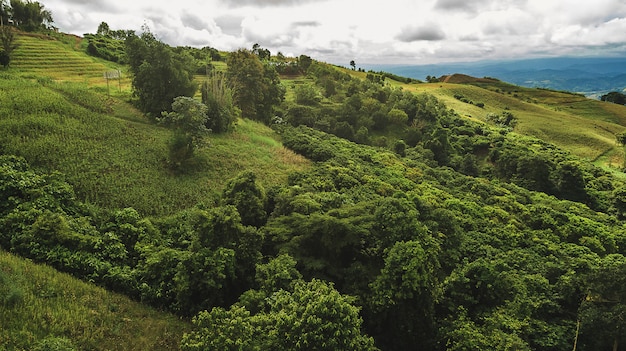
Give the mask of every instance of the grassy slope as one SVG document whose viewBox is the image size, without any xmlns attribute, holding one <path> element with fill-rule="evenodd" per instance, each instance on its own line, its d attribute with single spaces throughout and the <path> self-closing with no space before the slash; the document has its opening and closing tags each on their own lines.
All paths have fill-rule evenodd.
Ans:
<svg viewBox="0 0 626 351">
<path fill-rule="evenodd" d="M 537 137 L 550 142 L 565 150 L 592 161 L 608 169 L 621 168 L 624 164 L 624 156 L 622 148 L 616 144 L 615 135 L 626 130 L 626 107 L 585 98 L 584 96 L 570 93 L 520 87 L 497 81 L 487 81 L 461 77 L 457 79 L 452 79 L 453 83 L 441 83 L 405 84 L 390 80 L 386 81 L 391 85 L 419 93 L 430 93 L 444 102 L 447 106 L 463 116 L 482 121 L 488 113 L 500 113 L 506 109 L 515 115 L 519 122 L 514 131 L 518 133 Z M 459 94 L 476 103 L 485 103 L 484 109 L 455 99 L 455 94 Z M 352 74 L 364 78 L 366 73 L 348 71 Z"/>
<path fill-rule="evenodd" d="M 0 350 L 27 350 L 43 339 L 51 336 L 69 339 L 77 350 L 176 350 L 183 333 L 191 330 L 191 324 L 183 321 L 172 315 L 161 312 L 132 301 L 121 295 L 108 292 L 103 289 L 81 281 L 44 265 L 39 265 L 0 250 L 0 273 L 9 279 L 14 298 L 11 304 L 0 304 Z"/>
<path fill-rule="evenodd" d="M 285 180 L 289 172 L 309 167 L 309 161 L 284 148 L 272 130 L 260 124 L 245 120 L 239 121 L 233 133 L 210 136 L 211 147 L 198 152 L 193 169 L 185 174 L 173 174 L 165 165 L 170 131 L 151 123 L 138 111 L 126 102 L 130 94 L 128 82 L 123 79 L 121 93 L 112 83 L 110 98 L 101 72 L 115 68 L 109 63 L 84 55 L 74 37 L 68 37 L 60 41 L 46 37 L 20 35 L 20 46 L 13 57 L 12 67 L 7 71 L 0 71 L 0 153 L 23 155 L 33 166 L 48 171 L 60 170 L 84 200 L 112 208 L 132 206 L 147 214 L 165 214 L 206 201 L 211 201 L 229 180 L 243 170 L 254 169 L 262 183 L 268 185 Z M 79 349 L 102 350 L 143 350 L 176 349 L 182 333 L 190 329 L 190 325 L 168 314 L 160 313 L 120 296 L 81 282 L 45 266 L 37 265 L 0 251 L 0 270 L 14 280 L 14 287 L 21 297 L 18 304 L 10 308 L 0 304 L 0 349 L 17 350 L 31 349 L 40 340 L 49 336 L 68 338 Z"/>
<path fill-rule="evenodd" d="M 210 202 L 220 192 L 227 181 L 246 169 L 254 169 L 261 184 L 268 186 L 286 179 L 288 173 L 308 167 L 309 162 L 283 147 L 274 132 L 265 126 L 249 121 L 239 121 L 233 133 L 208 137 L 211 147 L 199 151 L 189 172 L 182 174 L 173 173 L 167 166 L 167 144 L 172 132 L 151 123 L 122 98 L 130 96 L 127 90 L 108 98 L 101 74 L 107 67 L 69 45 L 58 41 L 20 35 L 20 54 L 14 57 L 11 70 L 0 74 L 0 152 L 24 156 L 34 166 L 46 171 L 57 170 L 63 172 L 83 200 L 110 208 L 133 207 L 145 214 L 156 215 L 169 213 L 203 202 Z M 74 65 L 93 68 L 98 74 L 86 75 L 81 83 L 71 79 L 77 75 Z M 35 62 L 61 62 L 64 56 L 73 64 L 56 64 L 45 70 L 40 70 Z"/>
</svg>

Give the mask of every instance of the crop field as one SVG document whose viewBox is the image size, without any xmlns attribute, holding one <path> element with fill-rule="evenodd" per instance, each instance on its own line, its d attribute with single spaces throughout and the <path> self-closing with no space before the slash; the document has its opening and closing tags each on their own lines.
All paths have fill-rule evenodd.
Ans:
<svg viewBox="0 0 626 351">
<path fill-rule="evenodd" d="M 103 73 L 121 68 L 113 63 L 86 55 L 80 48 L 80 39 L 68 35 L 61 40 L 57 38 L 43 35 L 27 35 L 23 34 L 18 36 L 17 43 L 19 47 L 13 52 L 11 66 L 23 73 L 38 77 L 48 77 L 54 80 L 61 81 L 82 82 L 106 87 L 106 81 Z M 129 82 L 127 78 L 121 82 L 125 89 L 129 89 Z M 117 85 L 117 81 L 109 83 Z"/>
</svg>

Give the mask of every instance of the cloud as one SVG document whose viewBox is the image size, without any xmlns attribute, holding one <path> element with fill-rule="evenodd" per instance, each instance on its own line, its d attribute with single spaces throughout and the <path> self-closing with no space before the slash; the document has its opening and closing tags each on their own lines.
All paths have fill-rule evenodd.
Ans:
<svg viewBox="0 0 626 351">
<path fill-rule="evenodd" d="M 181 15 L 181 20 L 183 24 L 184 25 L 193 29 L 200 30 L 207 29 L 209 26 L 208 22 L 195 14 L 185 10 Z"/>
<path fill-rule="evenodd" d="M 218 27 L 220 27 L 223 33 L 230 35 L 240 35 L 242 30 L 242 22 L 245 16 L 226 14 L 228 15 L 223 15 L 215 18 L 215 21 Z"/>
<path fill-rule="evenodd" d="M 441 28 L 434 24 L 415 27 L 404 27 L 395 38 L 403 42 L 426 41 L 437 41 L 442 40 L 446 38 L 445 34 Z"/>
<path fill-rule="evenodd" d="M 294 22 L 292 23 L 292 27 L 317 27 L 321 26 L 321 23 L 317 21 L 301 21 L 297 22 Z"/>
<path fill-rule="evenodd" d="M 326 0 L 227 0 L 223 2 L 226 3 L 230 7 L 242 7 L 246 6 L 261 7 L 269 7 L 292 6 L 301 5 L 307 3 L 311 3 L 318 2 Z"/>
<path fill-rule="evenodd" d="M 455 0 L 438 0 L 433 8 L 440 10 L 449 11 L 458 11 L 475 13 L 479 5 L 480 1 Z"/>
</svg>

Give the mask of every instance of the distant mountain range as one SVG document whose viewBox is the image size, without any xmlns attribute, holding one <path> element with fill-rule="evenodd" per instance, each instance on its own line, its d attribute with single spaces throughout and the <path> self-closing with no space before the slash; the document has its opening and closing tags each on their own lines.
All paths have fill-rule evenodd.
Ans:
<svg viewBox="0 0 626 351">
<path fill-rule="evenodd" d="M 550 58 L 498 61 L 483 61 L 467 63 L 448 63 L 424 65 L 393 65 L 375 64 L 362 66 L 365 70 L 384 71 L 403 76 L 421 80 L 425 80 L 428 75 L 437 77 L 455 73 L 460 73 L 478 77 L 488 76 L 517 85 L 529 87 L 537 87 L 582 93 L 590 97 L 597 97 L 610 91 L 618 91 L 622 92 L 626 90 L 626 57 L 606 58 L 588 58 L 563 57 L 559 58 Z"/>
</svg>

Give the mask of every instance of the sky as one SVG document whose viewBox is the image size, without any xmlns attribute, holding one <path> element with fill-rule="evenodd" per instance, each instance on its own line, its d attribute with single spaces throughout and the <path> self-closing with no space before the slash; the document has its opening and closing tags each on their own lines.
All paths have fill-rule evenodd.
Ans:
<svg viewBox="0 0 626 351">
<path fill-rule="evenodd" d="M 280 52 L 287 56 L 309 55 L 314 59 L 347 66 L 352 59 L 358 64 L 431 64 L 435 63 L 565 56 L 626 56 L 626 0 L 300 0 L 178 0 L 172 1 L 144 0 L 39 0 L 53 15 L 54 25 L 64 32 L 80 35 L 96 32 L 99 24 L 104 21 L 113 29 L 130 29 L 140 32 L 143 25 L 147 25 L 155 36 L 167 44 L 200 47 L 209 46 L 226 51 L 249 48 L 256 43 L 275 54 Z"/>
</svg>

